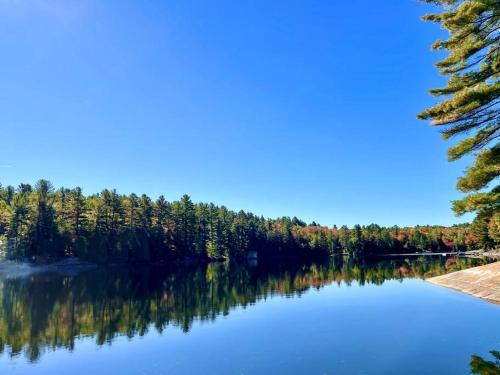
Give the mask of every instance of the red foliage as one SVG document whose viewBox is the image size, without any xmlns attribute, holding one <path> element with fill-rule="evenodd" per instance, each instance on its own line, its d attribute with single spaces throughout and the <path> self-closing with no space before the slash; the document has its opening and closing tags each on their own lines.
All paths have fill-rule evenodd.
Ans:
<svg viewBox="0 0 500 375">
<path fill-rule="evenodd" d="M 442 240 L 443 244 L 447 247 L 449 248 L 453 248 L 454 247 L 454 243 L 453 241 L 448 239 L 445 237 L 443 237 Z"/>
<path fill-rule="evenodd" d="M 408 235 L 405 233 L 401 232 L 397 234 L 396 239 L 397 240 L 400 242 L 406 242 L 408 238 Z"/>
</svg>

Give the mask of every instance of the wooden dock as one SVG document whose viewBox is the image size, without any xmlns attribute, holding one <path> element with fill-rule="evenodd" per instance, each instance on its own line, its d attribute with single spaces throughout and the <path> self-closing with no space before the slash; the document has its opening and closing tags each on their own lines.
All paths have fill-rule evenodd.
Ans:
<svg viewBox="0 0 500 375">
<path fill-rule="evenodd" d="M 497 262 L 447 274 L 427 279 L 428 282 L 460 291 L 483 299 L 496 304 L 500 305 L 500 261 Z"/>
</svg>

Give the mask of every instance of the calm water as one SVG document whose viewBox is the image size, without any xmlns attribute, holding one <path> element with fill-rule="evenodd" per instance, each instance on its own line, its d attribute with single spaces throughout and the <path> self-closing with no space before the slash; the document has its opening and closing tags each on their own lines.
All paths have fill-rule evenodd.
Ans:
<svg viewBox="0 0 500 375">
<path fill-rule="evenodd" d="M 0 374 L 354 374 L 467 374 L 472 353 L 490 359 L 488 351 L 500 348 L 500 307 L 466 295 L 426 283 L 423 278 L 468 267 L 479 262 L 462 259 L 432 259 L 414 258 L 405 260 L 361 261 L 338 259 L 319 264 L 289 264 L 280 266 L 216 264 L 174 270 L 160 267 L 141 267 L 131 268 L 111 267 L 80 271 L 47 272 L 0 280 Z"/>
</svg>

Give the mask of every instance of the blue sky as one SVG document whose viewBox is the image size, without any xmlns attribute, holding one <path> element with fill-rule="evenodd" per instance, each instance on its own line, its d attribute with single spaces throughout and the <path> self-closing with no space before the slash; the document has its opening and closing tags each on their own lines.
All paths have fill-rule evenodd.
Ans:
<svg viewBox="0 0 500 375">
<path fill-rule="evenodd" d="M 171 201 L 188 192 L 194 201 L 209 201 L 271 217 L 289 215 L 330 225 L 378 223 L 382 225 L 449 224 L 466 221 L 468 217 L 456 218 L 450 210 L 450 201 L 460 197 L 453 186 L 468 160 L 448 164 L 446 157 L 447 142 L 441 139 L 438 130 L 415 118 L 418 112 L 433 102 L 426 89 L 444 84 L 433 65 L 440 58 L 428 48 L 442 32 L 437 25 L 424 23 L 418 18 L 432 8 L 415 0 L 360 1 L 120 1 L 0 0 L 0 41 L 1 57 L 0 126 L 3 147 L 0 156 L 0 182 L 5 185 L 47 178 L 58 186 L 81 186 L 85 193 L 95 193 L 106 187 L 115 187 L 121 192 L 147 193 L 153 197 L 163 193 Z"/>
</svg>

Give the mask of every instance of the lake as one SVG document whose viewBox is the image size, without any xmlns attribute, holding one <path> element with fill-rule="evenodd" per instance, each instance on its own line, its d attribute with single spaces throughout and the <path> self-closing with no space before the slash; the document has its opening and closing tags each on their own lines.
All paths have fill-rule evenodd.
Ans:
<svg viewBox="0 0 500 375">
<path fill-rule="evenodd" d="M 427 283 L 425 278 L 485 263 L 487 261 L 462 258 L 418 257 L 356 260 L 338 257 L 317 263 L 284 262 L 279 264 L 255 264 L 211 263 L 206 265 L 169 267 L 160 266 L 106 267 L 78 270 L 68 268 L 0 279 L 0 374 L 7 374 L 373 374 L 470 374 L 469 362 L 473 353 L 491 361 L 488 351 L 500 349 L 500 307 L 470 296 Z"/>
</svg>

